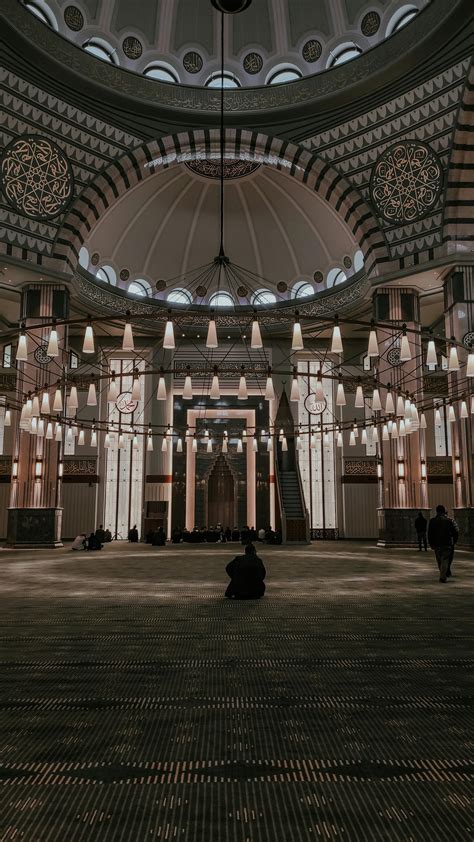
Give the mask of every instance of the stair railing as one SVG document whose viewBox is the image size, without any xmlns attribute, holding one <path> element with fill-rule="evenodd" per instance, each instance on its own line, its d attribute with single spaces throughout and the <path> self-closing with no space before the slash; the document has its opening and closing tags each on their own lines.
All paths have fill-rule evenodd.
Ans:
<svg viewBox="0 0 474 842">
<path fill-rule="evenodd" d="M 280 470 L 277 457 L 274 461 L 275 465 L 275 481 L 277 493 L 278 502 L 280 510 L 280 515 L 282 538 L 282 543 L 286 543 L 287 532 L 286 523 L 286 514 L 283 499 L 283 495 L 281 485 L 280 474 Z"/>
<path fill-rule="evenodd" d="M 298 483 L 301 503 L 304 514 L 305 524 L 305 541 L 309 544 L 311 539 L 310 534 L 310 528 L 309 513 L 307 508 L 306 503 L 301 476 L 298 457 L 296 457 L 295 462 L 296 468 L 296 472 Z"/>
</svg>

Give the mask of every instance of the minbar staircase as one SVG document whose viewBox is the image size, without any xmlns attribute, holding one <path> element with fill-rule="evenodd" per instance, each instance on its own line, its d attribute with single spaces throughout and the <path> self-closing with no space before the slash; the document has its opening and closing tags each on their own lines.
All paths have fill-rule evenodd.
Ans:
<svg viewBox="0 0 474 842">
<path fill-rule="evenodd" d="M 283 543 L 310 543 L 309 515 L 305 506 L 304 496 L 298 463 L 294 436 L 287 432 L 287 451 L 283 451 L 281 444 L 278 440 L 275 456 L 275 475 L 278 507 L 282 534 Z M 286 393 L 283 392 L 276 420 L 276 426 L 291 431 L 294 424 Z"/>
</svg>

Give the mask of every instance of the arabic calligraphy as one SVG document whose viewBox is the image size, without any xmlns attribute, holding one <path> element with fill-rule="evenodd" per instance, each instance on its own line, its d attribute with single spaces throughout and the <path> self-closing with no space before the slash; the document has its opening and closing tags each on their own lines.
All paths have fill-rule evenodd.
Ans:
<svg viewBox="0 0 474 842">
<path fill-rule="evenodd" d="M 8 203 L 17 211 L 33 219 L 52 219 L 64 210 L 72 195 L 74 181 L 71 167 L 67 158 L 59 147 L 47 138 L 35 135 L 20 137 L 7 146 L 2 154 L 0 168 L 1 186 Z"/>
<path fill-rule="evenodd" d="M 394 224 L 405 224 L 419 220 L 432 210 L 436 205 L 441 191 L 443 176 L 438 157 L 428 145 L 414 141 L 403 141 L 388 148 L 379 158 L 372 172 L 370 187 L 372 199 L 378 212 L 385 220 Z"/>
</svg>

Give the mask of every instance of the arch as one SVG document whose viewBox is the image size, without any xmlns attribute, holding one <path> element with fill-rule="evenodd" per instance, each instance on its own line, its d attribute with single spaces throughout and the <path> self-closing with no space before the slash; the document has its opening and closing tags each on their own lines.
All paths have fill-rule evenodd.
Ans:
<svg viewBox="0 0 474 842">
<path fill-rule="evenodd" d="M 101 216 L 120 198 L 141 181 L 164 169 L 192 160 L 216 157 L 220 150 L 220 134 L 218 129 L 206 131 L 200 129 L 172 135 L 149 142 L 127 153 L 118 161 L 113 163 L 90 184 L 74 202 L 65 218 L 56 238 L 54 256 L 63 261 L 72 272 L 76 268 L 79 250 Z M 367 274 L 377 274 L 377 265 L 390 260 L 384 236 L 370 206 L 360 192 L 334 167 L 303 147 L 283 139 L 245 130 L 228 129 L 225 133 L 225 154 L 230 157 L 241 158 L 272 166 L 295 178 L 326 200 L 346 223 L 363 251 Z"/>
</svg>

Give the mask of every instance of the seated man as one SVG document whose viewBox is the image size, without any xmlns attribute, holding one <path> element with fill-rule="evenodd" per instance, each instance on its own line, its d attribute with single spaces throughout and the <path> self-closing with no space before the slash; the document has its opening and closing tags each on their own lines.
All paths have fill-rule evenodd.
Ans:
<svg viewBox="0 0 474 842">
<path fill-rule="evenodd" d="M 166 535 L 162 526 L 161 526 L 154 532 L 153 542 L 153 546 L 164 546 L 166 543 Z"/>
<path fill-rule="evenodd" d="M 95 535 L 97 539 L 101 544 L 105 543 L 106 539 L 106 534 L 102 524 L 96 530 Z"/>
<path fill-rule="evenodd" d="M 262 526 L 258 531 L 258 539 L 260 542 L 264 542 L 265 540 L 265 530 Z"/>
<path fill-rule="evenodd" d="M 105 533 L 105 542 L 111 542 L 112 540 L 112 534 L 110 530 L 106 528 Z"/>
<path fill-rule="evenodd" d="M 86 550 L 86 534 L 82 533 L 82 534 L 77 535 L 72 545 L 71 549 L 75 551 Z"/>
<path fill-rule="evenodd" d="M 237 556 L 227 565 L 226 571 L 231 580 L 225 593 L 226 598 L 232 599 L 258 599 L 262 597 L 265 591 L 265 587 L 264 580 L 266 575 L 266 571 L 262 561 L 257 555 L 253 545 L 250 544 L 245 547 L 245 554 Z"/>
<path fill-rule="evenodd" d="M 182 534 L 181 529 L 180 529 L 176 527 L 173 529 L 172 536 L 172 543 L 174 544 L 178 544 L 181 542 Z"/>
<path fill-rule="evenodd" d="M 138 542 L 139 538 L 138 530 L 136 524 L 129 530 L 128 537 L 128 541 L 134 543 Z"/>
<path fill-rule="evenodd" d="M 87 550 L 92 551 L 96 550 L 100 550 L 102 549 L 102 545 L 98 540 L 94 532 L 91 532 L 87 542 Z"/>
</svg>

